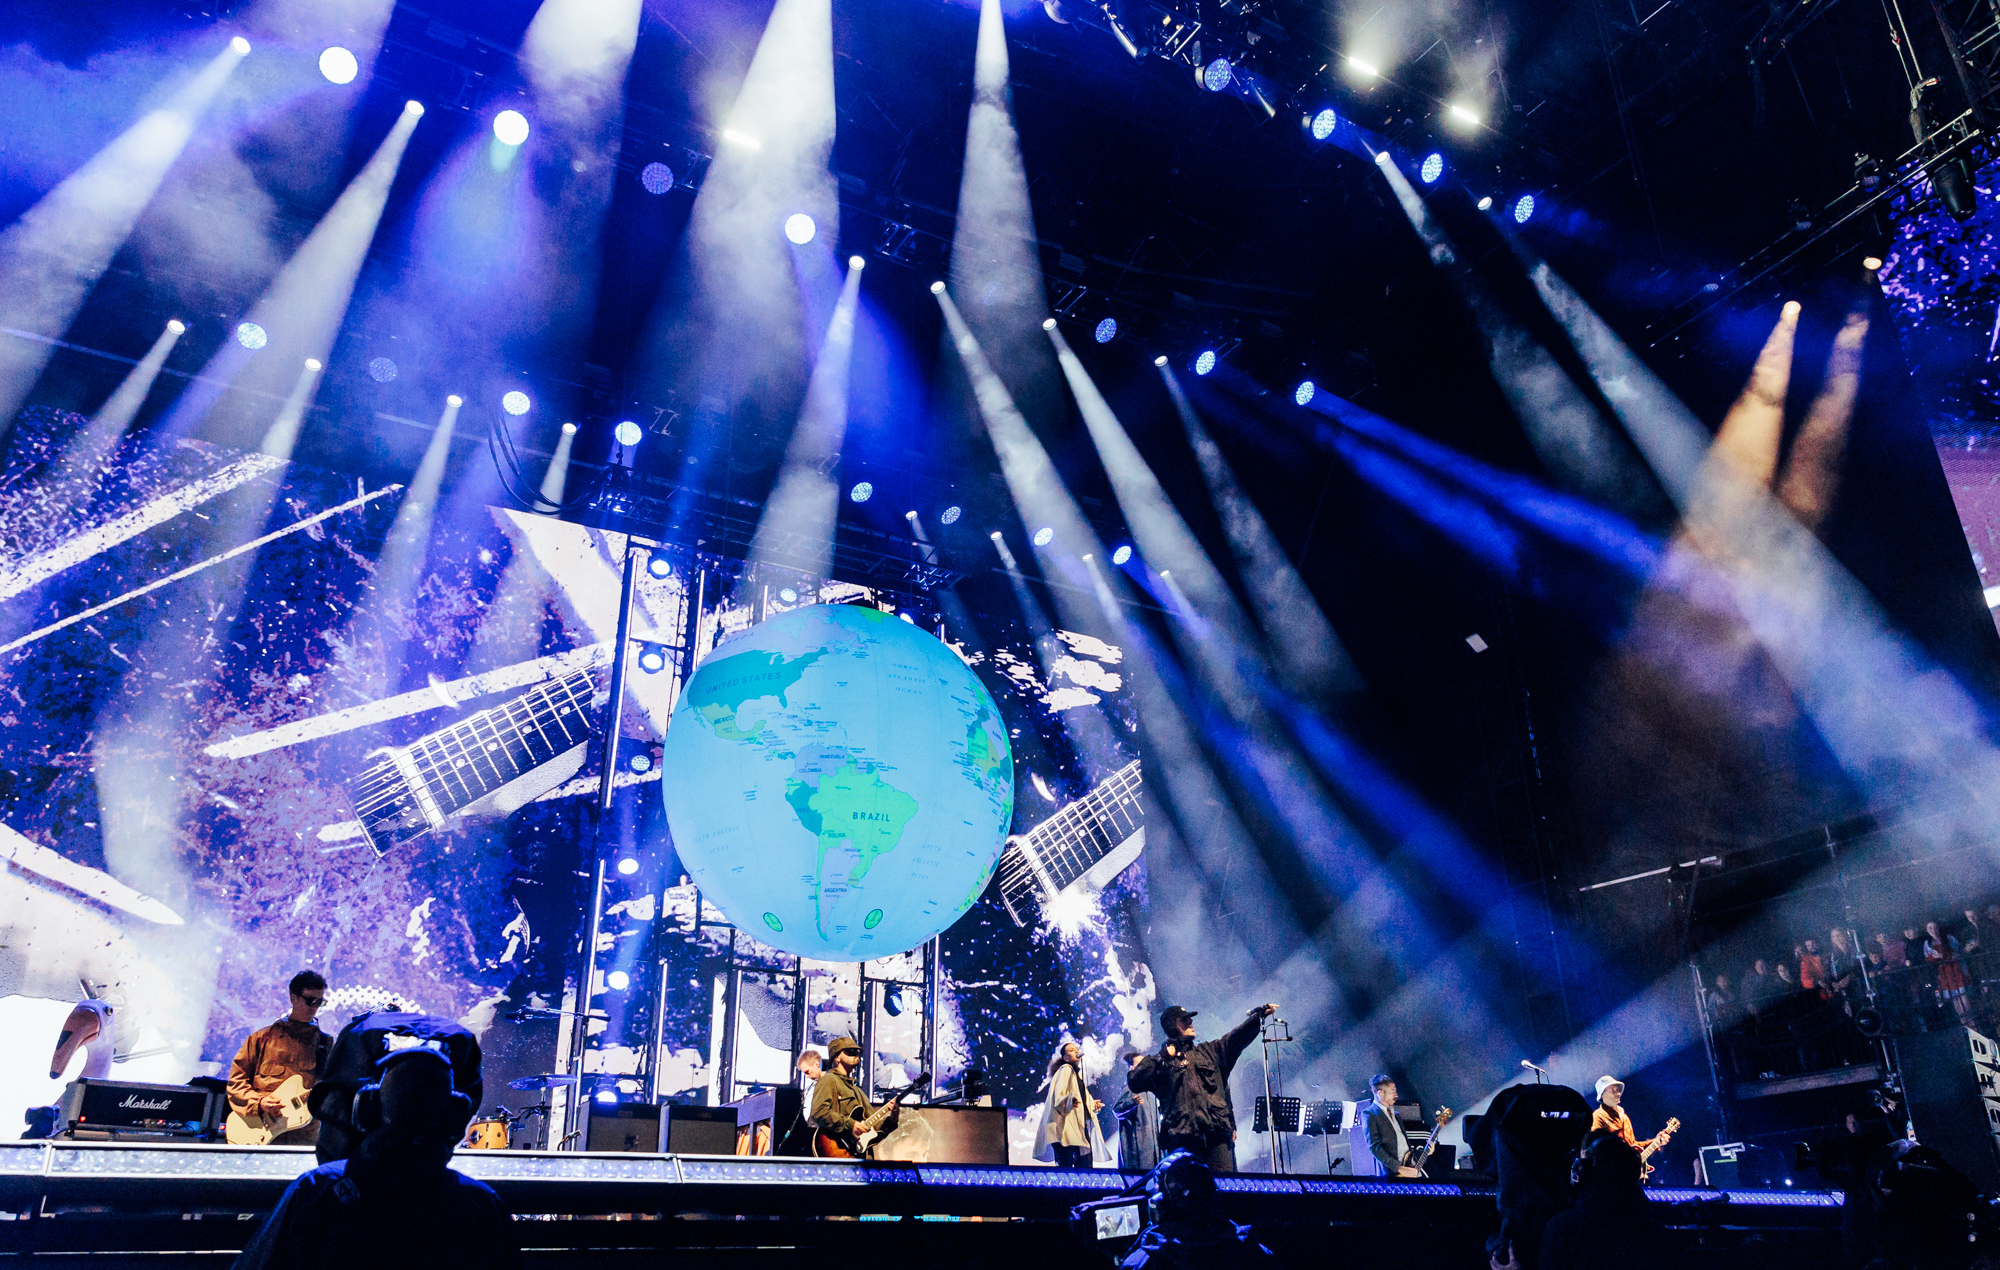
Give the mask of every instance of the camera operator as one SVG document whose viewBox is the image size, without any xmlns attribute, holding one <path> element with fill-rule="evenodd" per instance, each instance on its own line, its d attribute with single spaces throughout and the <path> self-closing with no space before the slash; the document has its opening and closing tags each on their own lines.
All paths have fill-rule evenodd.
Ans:
<svg viewBox="0 0 2000 1270">
<path fill-rule="evenodd" d="M 1213 1172 L 1188 1150 L 1173 1151 L 1155 1167 L 1145 1183 L 1157 1219 L 1142 1232 L 1136 1245 L 1120 1265 L 1120 1270 L 1260 1270 L 1277 1264 L 1271 1252 L 1253 1239 L 1247 1226 L 1236 1226 L 1222 1212 Z"/>
<path fill-rule="evenodd" d="M 471 1116 L 474 1103 L 454 1085 L 451 1059 L 435 1044 L 418 1044 L 390 1051 L 376 1063 L 377 1079 L 355 1092 L 352 1124 L 364 1134 L 352 1155 L 306 1172 L 289 1187 L 257 1236 L 236 1261 L 236 1270 L 347 1270 L 392 1250 L 397 1260 L 420 1264 L 478 1265 L 484 1270 L 518 1270 L 521 1256 L 508 1213 L 492 1189 L 449 1168 L 447 1163 Z"/>
</svg>

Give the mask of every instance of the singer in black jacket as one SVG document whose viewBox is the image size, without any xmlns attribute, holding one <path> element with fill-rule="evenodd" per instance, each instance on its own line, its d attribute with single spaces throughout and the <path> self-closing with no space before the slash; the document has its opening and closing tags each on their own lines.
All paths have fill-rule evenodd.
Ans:
<svg viewBox="0 0 2000 1270">
<path fill-rule="evenodd" d="M 1227 1082 L 1242 1052 L 1259 1034 L 1262 1020 L 1278 1010 L 1274 1003 L 1250 1009 L 1244 1021 L 1220 1039 L 1199 1043 L 1194 1042 L 1194 1012 L 1172 1006 L 1161 1015 L 1162 1027 L 1168 1038 L 1158 1055 L 1139 1059 L 1128 1074 L 1128 1087 L 1134 1092 L 1155 1094 L 1159 1103 L 1159 1151 L 1162 1158 L 1174 1150 L 1187 1150 L 1215 1172 L 1235 1172 L 1234 1141 L 1237 1127 Z"/>
</svg>

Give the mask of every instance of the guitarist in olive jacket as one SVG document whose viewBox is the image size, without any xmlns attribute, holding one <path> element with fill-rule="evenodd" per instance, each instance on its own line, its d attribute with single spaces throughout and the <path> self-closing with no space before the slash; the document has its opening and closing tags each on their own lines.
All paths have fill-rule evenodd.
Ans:
<svg viewBox="0 0 2000 1270">
<path fill-rule="evenodd" d="M 815 1086 L 810 1116 L 818 1133 L 835 1140 L 851 1153 L 858 1154 L 852 1141 L 855 1122 L 870 1115 L 875 1110 L 853 1077 L 862 1063 L 862 1050 L 853 1038 L 841 1037 L 831 1042 L 828 1048 L 828 1067 L 822 1072 Z M 896 1113 L 892 1112 L 884 1129 L 895 1123 Z"/>
</svg>

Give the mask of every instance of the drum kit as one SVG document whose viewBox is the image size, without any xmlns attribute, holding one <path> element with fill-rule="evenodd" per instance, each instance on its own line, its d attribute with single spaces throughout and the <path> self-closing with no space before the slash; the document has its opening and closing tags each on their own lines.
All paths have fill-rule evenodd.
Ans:
<svg viewBox="0 0 2000 1270">
<path fill-rule="evenodd" d="M 542 1118 L 542 1138 L 547 1136 L 547 1119 L 551 1105 L 545 1101 L 517 1112 L 498 1105 L 491 1116 L 470 1122 L 462 1144 L 462 1148 L 480 1150 L 507 1150 L 514 1146 L 516 1139 L 515 1127 L 534 1117 Z M 544 1074 L 518 1078 L 509 1082 L 509 1088 L 518 1091 L 546 1091 L 578 1085 L 580 1077 L 570 1074 Z M 522 1150 L 530 1144 L 524 1133 L 520 1139 Z"/>
</svg>

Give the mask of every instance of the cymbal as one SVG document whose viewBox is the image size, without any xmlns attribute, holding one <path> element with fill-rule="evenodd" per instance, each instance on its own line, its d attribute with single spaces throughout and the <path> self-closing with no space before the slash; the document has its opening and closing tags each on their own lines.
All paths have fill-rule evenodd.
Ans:
<svg viewBox="0 0 2000 1270">
<path fill-rule="evenodd" d="M 507 1083 L 510 1089 L 523 1091 L 567 1087 L 578 1084 L 579 1077 L 569 1074 L 547 1074 L 519 1077 Z"/>
</svg>

